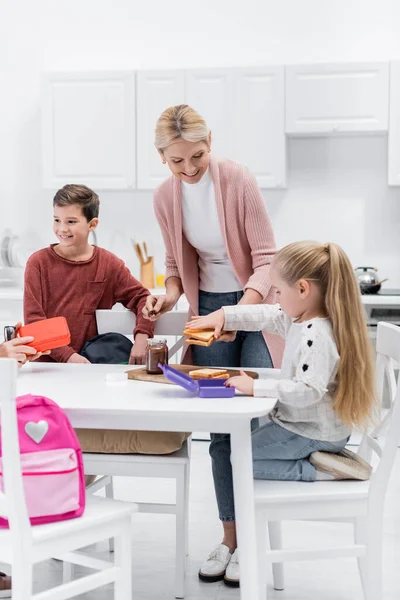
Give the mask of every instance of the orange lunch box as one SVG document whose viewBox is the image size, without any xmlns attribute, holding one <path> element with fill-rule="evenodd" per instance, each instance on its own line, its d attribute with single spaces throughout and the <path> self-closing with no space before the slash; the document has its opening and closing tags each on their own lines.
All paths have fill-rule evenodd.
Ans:
<svg viewBox="0 0 400 600">
<path fill-rule="evenodd" d="M 35 348 L 38 352 L 42 352 L 70 344 L 71 339 L 70 332 L 65 317 L 55 317 L 49 319 L 41 320 L 21 327 L 18 331 L 18 337 L 32 336 L 35 339 L 27 345 Z"/>
</svg>

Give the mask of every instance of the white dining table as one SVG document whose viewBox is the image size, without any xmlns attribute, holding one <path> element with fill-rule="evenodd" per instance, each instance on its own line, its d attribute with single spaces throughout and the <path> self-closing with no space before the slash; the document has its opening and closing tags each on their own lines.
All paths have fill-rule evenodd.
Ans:
<svg viewBox="0 0 400 600">
<path fill-rule="evenodd" d="M 250 422 L 253 418 L 265 416 L 275 404 L 275 399 L 247 397 L 237 394 L 234 398 L 214 399 L 199 398 L 174 385 L 135 381 L 112 382 L 106 379 L 108 374 L 124 372 L 130 367 L 118 365 L 103 365 L 31 363 L 20 369 L 17 386 L 18 395 L 31 393 L 48 397 L 58 403 L 66 412 L 73 426 L 77 428 L 173 431 L 201 431 L 231 434 L 231 453 L 238 541 L 240 549 L 240 596 L 242 600 L 259 600 L 258 572 Z"/>
</svg>

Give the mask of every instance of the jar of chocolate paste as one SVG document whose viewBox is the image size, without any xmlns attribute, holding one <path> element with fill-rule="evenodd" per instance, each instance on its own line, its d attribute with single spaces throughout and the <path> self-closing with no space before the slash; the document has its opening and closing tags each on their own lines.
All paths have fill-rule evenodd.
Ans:
<svg viewBox="0 0 400 600">
<path fill-rule="evenodd" d="M 156 339 L 152 338 L 148 339 L 146 351 L 146 370 L 148 374 L 162 374 L 162 370 L 158 366 L 158 364 L 168 364 L 168 350 L 167 341 L 164 339 Z"/>
</svg>

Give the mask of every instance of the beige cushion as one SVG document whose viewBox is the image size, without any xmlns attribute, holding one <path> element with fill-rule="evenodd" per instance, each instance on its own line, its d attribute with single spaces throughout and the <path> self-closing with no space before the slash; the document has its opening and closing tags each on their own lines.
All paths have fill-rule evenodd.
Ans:
<svg viewBox="0 0 400 600">
<path fill-rule="evenodd" d="M 75 429 L 83 452 L 114 454 L 154 454 L 156 455 L 169 454 L 180 449 L 185 441 L 191 433 L 169 432 L 137 431 L 114 430 L 82 429 Z"/>
</svg>

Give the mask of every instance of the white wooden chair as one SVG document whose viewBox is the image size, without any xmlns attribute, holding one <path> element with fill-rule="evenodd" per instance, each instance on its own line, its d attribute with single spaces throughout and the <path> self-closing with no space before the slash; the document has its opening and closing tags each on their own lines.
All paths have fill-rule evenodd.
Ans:
<svg viewBox="0 0 400 600">
<path fill-rule="evenodd" d="M 31 527 L 26 506 L 21 469 L 15 397 L 16 397 L 17 362 L 11 359 L 0 359 L 0 389 L 2 449 L 2 474 L 4 485 L 4 492 L 0 492 L 0 514 L 9 520 L 10 529 L 0 529 L 0 561 L 12 565 L 13 600 L 63 600 L 74 597 L 113 582 L 115 586 L 114 600 L 128 600 L 132 599 L 131 562 L 131 516 L 137 509 L 136 505 L 103 498 L 89 497 L 85 512 L 80 518 L 49 524 Z M 58 555 L 63 556 L 72 562 L 89 567 L 97 571 L 78 580 L 61 585 L 33 595 L 32 588 L 33 565 Z M 111 537 L 115 539 L 115 563 L 110 563 L 93 559 L 75 551 L 83 547 Z"/>
<path fill-rule="evenodd" d="M 266 594 L 265 561 L 274 565 L 274 589 L 284 589 L 282 562 L 316 559 L 357 557 L 365 600 L 382 600 L 382 546 L 384 502 L 390 475 L 400 440 L 400 386 L 395 380 L 394 365 L 400 363 L 400 327 L 380 322 L 377 329 L 377 376 L 378 394 L 382 393 L 385 373 L 388 379 L 392 402 L 388 410 L 381 411 L 381 420 L 369 433 L 363 435 L 358 453 L 373 465 L 374 469 L 371 479 L 365 482 L 355 481 L 317 482 L 311 484 L 306 482 L 255 481 L 255 502 L 259 550 L 260 572 L 260 598 L 264 599 Z M 352 523 L 354 534 L 354 544 L 338 547 L 321 547 L 314 549 L 286 550 L 282 548 L 281 522 L 289 520 L 313 520 L 347 522 Z M 266 552 L 266 530 L 265 523 L 268 519 L 270 550 Z"/>
<path fill-rule="evenodd" d="M 190 458 L 191 441 L 189 437 L 185 442 L 180 450 L 168 455 L 148 455 L 132 454 L 128 455 L 84 453 L 85 473 L 104 476 L 92 484 L 88 489 L 93 492 L 105 487 L 107 497 L 113 498 L 114 494 L 112 476 L 139 477 L 149 477 L 175 480 L 176 498 L 174 504 L 164 503 L 138 503 L 140 512 L 166 514 L 175 514 L 176 521 L 175 598 L 184 598 L 185 563 L 188 550 L 188 520 L 189 498 Z M 117 332 L 126 335 L 132 334 L 135 324 L 135 315 L 131 311 L 124 309 L 112 310 L 96 310 L 98 333 Z M 172 311 L 160 317 L 155 324 L 155 336 L 181 336 L 187 320 L 187 311 Z M 169 351 L 170 358 L 180 349 L 184 342 L 182 337 Z M 65 572 L 65 578 L 71 576 Z M 112 540 L 109 548 L 112 550 Z"/>
</svg>

